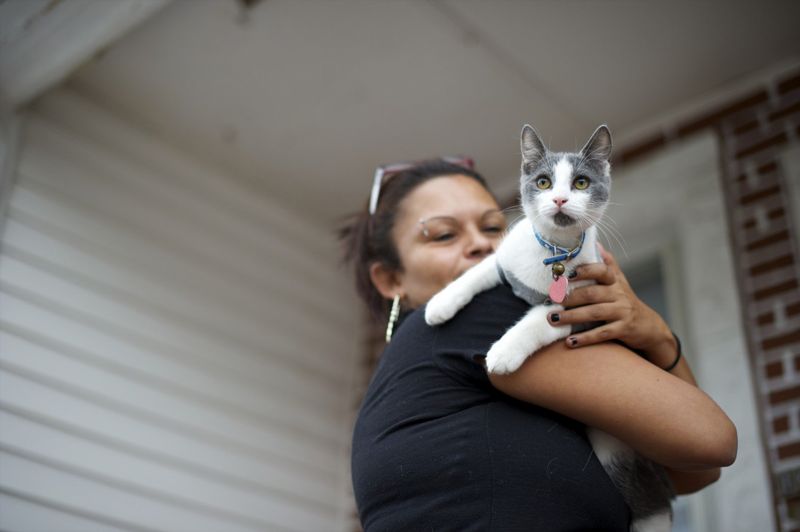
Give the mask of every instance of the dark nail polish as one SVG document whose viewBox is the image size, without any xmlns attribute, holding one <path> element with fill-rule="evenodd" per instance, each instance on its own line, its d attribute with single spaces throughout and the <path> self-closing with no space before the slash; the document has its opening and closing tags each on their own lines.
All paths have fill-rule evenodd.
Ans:
<svg viewBox="0 0 800 532">
<path fill-rule="evenodd" d="M 571 338 L 568 338 L 569 345 L 575 347 L 573 346 L 577 345 L 577 338 L 573 337 L 569 337 Z"/>
<path fill-rule="evenodd" d="M 567 276 L 569 280 L 570 279 L 575 279 L 573 278 L 577 277 L 577 271 L 573 270 L 574 271 L 569 272 Z"/>
<path fill-rule="evenodd" d="M 558 313 L 552 313 L 550 316 L 550 318 L 552 322 L 558 322 L 560 319 L 560 317 Z"/>
</svg>

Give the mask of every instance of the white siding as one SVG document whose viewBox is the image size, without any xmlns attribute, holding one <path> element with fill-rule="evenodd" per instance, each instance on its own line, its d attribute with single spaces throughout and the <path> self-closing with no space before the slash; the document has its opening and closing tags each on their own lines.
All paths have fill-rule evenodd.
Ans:
<svg viewBox="0 0 800 532">
<path fill-rule="evenodd" d="M 0 530 L 282 530 L 315 531 L 340 530 L 347 526 L 347 456 L 359 315 L 343 273 L 338 270 L 331 228 L 314 226 L 253 187 L 205 167 L 65 90 L 51 95 L 27 118 L 16 178 L 3 229 L 0 259 Z"/>
</svg>

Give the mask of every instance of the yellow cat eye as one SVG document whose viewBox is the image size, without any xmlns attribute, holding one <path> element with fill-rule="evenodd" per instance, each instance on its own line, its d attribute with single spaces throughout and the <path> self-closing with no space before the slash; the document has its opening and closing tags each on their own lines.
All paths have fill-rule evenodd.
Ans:
<svg viewBox="0 0 800 532">
<path fill-rule="evenodd" d="M 573 187 L 579 190 L 584 190 L 588 187 L 590 182 L 588 178 L 583 176 L 578 176 L 573 182 Z"/>
<path fill-rule="evenodd" d="M 537 188 L 542 190 L 549 189 L 551 186 L 551 181 L 548 177 L 544 176 L 539 176 L 536 181 L 536 184 Z"/>
</svg>

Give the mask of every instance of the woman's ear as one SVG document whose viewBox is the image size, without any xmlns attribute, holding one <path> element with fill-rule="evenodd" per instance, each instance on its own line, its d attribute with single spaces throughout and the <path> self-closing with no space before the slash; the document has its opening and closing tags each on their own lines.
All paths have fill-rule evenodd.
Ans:
<svg viewBox="0 0 800 532">
<path fill-rule="evenodd" d="M 381 295 L 387 299 L 392 299 L 398 294 L 402 296 L 402 276 L 396 271 L 385 266 L 383 263 L 375 262 L 370 265 L 369 272 L 371 281 Z"/>
</svg>

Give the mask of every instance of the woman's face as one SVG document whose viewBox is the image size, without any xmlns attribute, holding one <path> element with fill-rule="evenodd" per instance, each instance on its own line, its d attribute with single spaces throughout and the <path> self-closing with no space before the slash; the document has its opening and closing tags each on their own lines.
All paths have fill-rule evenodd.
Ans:
<svg viewBox="0 0 800 532">
<path fill-rule="evenodd" d="M 394 293 L 399 293 L 407 307 L 415 308 L 424 304 L 436 293 L 466 270 L 494 251 L 504 233 L 506 226 L 505 218 L 495 200 L 485 188 L 474 179 L 463 175 L 450 175 L 431 179 L 415 188 L 400 204 L 393 232 L 393 236 L 402 266 L 401 270 L 393 273 L 395 286 Z"/>
</svg>

